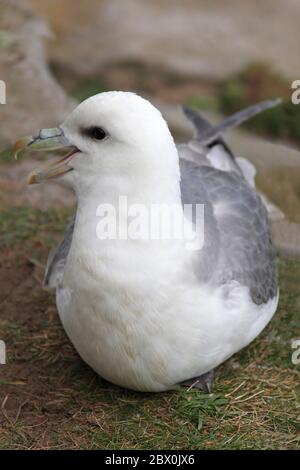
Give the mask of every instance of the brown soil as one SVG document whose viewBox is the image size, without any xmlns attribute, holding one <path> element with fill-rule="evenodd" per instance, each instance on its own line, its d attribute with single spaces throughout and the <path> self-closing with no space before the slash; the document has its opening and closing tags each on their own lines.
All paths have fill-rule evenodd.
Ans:
<svg viewBox="0 0 300 470">
<path fill-rule="evenodd" d="M 57 315 L 53 295 L 42 290 L 36 267 L 24 257 L 16 258 L 13 253 L 8 252 L 1 255 L 5 260 L 0 269 L 0 283 L 1 287 L 0 300 L 1 309 L 0 328 L 0 337 L 5 341 L 7 350 L 7 364 L 0 366 L 0 436 L 13 435 L 12 431 L 15 430 L 15 446 L 21 438 L 24 447 L 24 439 L 27 443 L 26 448 L 49 448 L 49 438 L 53 443 L 52 435 L 81 408 L 72 399 L 75 391 L 72 377 L 75 371 L 79 369 L 82 379 L 90 381 L 96 378 L 93 373 L 85 367 L 73 349 L 60 326 Z M 65 393 L 72 404 L 66 407 L 66 398 Z M 47 422 L 47 434 L 45 427 Z"/>
</svg>

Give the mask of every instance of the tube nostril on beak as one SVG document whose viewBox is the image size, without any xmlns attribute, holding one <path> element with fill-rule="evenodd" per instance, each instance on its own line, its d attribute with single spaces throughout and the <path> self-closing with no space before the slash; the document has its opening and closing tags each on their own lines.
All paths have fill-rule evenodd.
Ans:
<svg viewBox="0 0 300 470">
<path fill-rule="evenodd" d="M 64 133 L 62 129 L 60 128 L 50 128 L 48 129 L 42 129 L 40 130 L 38 138 L 44 140 L 44 139 L 55 138 L 60 138 L 63 136 L 64 138 Z"/>
</svg>

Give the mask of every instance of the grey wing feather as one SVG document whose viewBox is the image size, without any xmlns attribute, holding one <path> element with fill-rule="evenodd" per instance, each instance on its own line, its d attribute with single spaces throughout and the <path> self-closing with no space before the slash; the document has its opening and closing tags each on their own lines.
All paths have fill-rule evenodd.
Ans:
<svg viewBox="0 0 300 470">
<path fill-rule="evenodd" d="M 199 140 L 201 140 L 201 135 L 213 127 L 209 121 L 205 118 L 198 112 L 191 108 L 187 106 L 182 106 L 182 109 L 185 115 L 192 123 L 194 127 L 195 133 L 195 138 Z"/>
<path fill-rule="evenodd" d="M 65 266 L 66 261 L 70 248 L 72 240 L 75 222 L 76 217 L 76 213 L 75 213 L 65 231 L 64 236 L 62 240 L 58 246 L 50 253 L 45 271 L 44 282 L 43 284 L 45 288 L 55 288 L 61 285 Z"/>
<path fill-rule="evenodd" d="M 243 173 L 231 150 L 222 137 L 223 133 L 229 129 L 237 126 L 258 114 L 266 110 L 275 107 L 283 101 L 279 98 L 264 101 L 246 108 L 232 115 L 225 119 L 219 124 L 213 125 L 197 111 L 185 106 L 182 107 L 184 114 L 192 123 L 194 127 L 194 139 L 185 144 L 181 144 L 177 146 L 180 158 L 182 158 L 202 164 L 206 165 L 210 163 L 208 159 L 208 155 L 212 148 L 219 146 L 223 151 L 219 152 L 222 156 L 223 165 L 227 166 L 228 171 L 232 171 L 242 175 Z"/>
<path fill-rule="evenodd" d="M 196 273 L 200 281 L 214 285 L 224 284 L 232 280 L 238 281 L 249 288 L 252 300 L 258 305 L 266 302 L 277 294 L 277 285 L 276 272 L 268 218 L 265 207 L 253 188 L 238 174 L 231 172 L 226 172 L 204 165 L 200 166 L 193 162 L 185 160 L 180 160 L 182 204 L 204 204 L 204 246 L 198 253 Z"/>
<path fill-rule="evenodd" d="M 214 126 L 205 118 L 197 111 L 186 106 L 182 106 L 182 109 L 185 115 L 193 124 L 195 133 L 194 138 L 198 143 L 202 143 L 203 138 L 201 137 L 208 132 L 212 132 L 212 134 L 215 132 L 214 129 L 220 126 Z M 222 145 L 230 158 L 234 160 L 234 156 L 230 149 L 224 140 L 220 137 L 219 137 L 213 141 L 212 140 L 212 145 L 218 144 Z"/>
</svg>

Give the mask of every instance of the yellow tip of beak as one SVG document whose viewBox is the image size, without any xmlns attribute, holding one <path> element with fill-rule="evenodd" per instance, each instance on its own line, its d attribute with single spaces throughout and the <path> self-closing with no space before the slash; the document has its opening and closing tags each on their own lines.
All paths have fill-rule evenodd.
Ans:
<svg viewBox="0 0 300 470">
<path fill-rule="evenodd" d="M 25 138 L 18 140 L 15 144 L 13 148 L 13 155 L 16 161 L 18 158 L 18 154 L 26 148 L 33 140 L 33 138 L 31 137 L 25 137 Z"/>
<path fill-rule="evenodd" d="M 37 184 L 38 183 L 38 179 L 36 173 L 32 172 L 34 173 L 29 174 L 27 178 L 27 184 L 29 185 L 33 184 Z"/>
</svg>

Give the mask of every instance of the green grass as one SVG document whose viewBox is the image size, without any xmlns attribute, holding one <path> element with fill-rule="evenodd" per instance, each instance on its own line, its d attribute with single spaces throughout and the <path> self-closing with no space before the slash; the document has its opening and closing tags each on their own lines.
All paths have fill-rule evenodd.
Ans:
<svg viewBox="0 0 300 470">
<path fill-rule="evenodd" d="M 218 97 L 214 96 L 208 96 L 191 96 L 186 99 L 186 105 L 196 109 L 206 110 L 210 110 L 219 111 L 220 109 L 219 100 L 218 102 Z"/>
<path fill-rule="evenodd" d="M 8 248 L 16 246 L 21 250 L 30 253 L 36 249 L 38 253 L 45 252 L 45 249 L 50 249 L 58 238 L 63 232 L 66 225 L 66 221 L 72 214 L 72 209 L 54 209 L 46 211 L 39 210 L 28 207 L 12 207 L 6 211 L 0 211 L 0 242 L 3 247 Z"/>
<path fill-rule="evenodd" d="M 0 152 L 0 163 L 11 163 L 11 162 L 15 160 L 13 160 L 13 156 L 12 149 L 5 149 Z"/>
<path fill-rule="evenodd" d="M 108 90 L 104 83 L 100 78 L 96 77 L 93 77 L 80 80 L 76 84 L 70 91 L 70 95 L 78 101 L 80 102 L 94 95 Z"/>
<path fill-rule="evenodd" d="M 37 249 L 40 262 L 45 263 L 48 250 L 60 236 L 68 215 L 67 211 L 34 211 L 26 207 L 2 212 L 0 219 L 0 237 L 5 269 L 5 279 L 16 287 L 1 301 L 0 338 L 6 340 L 8 351 L 8 364 L 0 367 L 0 449 L 212 449 L 292 449 L 299 448 L 299 397 L 300 367 L 291 363 L 291 340 L 300 337 L 299 309 L 300 305 L 300 262 L 292 259 L 281 259 L 279 264 L 281 295 L 278 312 L 261 336 L 249 347 L 235 356 L 220 369 L 216 379 L 214 393 L 207 395 L 194 390 L 154 394 L 136 393 L 116 387 L 102 380 L 80 360 L 66 336 L 57 318 L 54 296 L 43 291 L 35 278 L 34 266 L 28 267 L 25 260 L 33 257 L 33 250 Z M 25 273 L 21 275 L 21 282 L 15 282 L 21 271 Z"/>
</svg>

